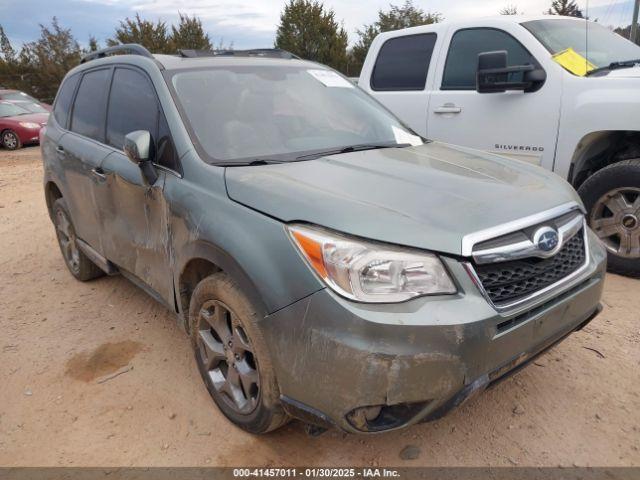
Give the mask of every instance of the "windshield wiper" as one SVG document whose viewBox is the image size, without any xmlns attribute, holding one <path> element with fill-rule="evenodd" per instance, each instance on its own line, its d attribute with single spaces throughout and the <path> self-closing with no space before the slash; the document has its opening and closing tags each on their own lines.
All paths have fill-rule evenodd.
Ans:
<svg viewBox="0 0 640 480">
<path fill-rule="evenodd" d="M 412 145 L 408 143 L 394 144 L 383 143 L 385 144 L 364 144 L 348 146 L 337 149 L 317 152 L 296 157 L 296 160 L 306 160 L 318 158 L 320 157 L 352 152 L 369 150 L 391 148 L 404 148 Z"/>
<path fill-rule="evenodd" d="M 242 162 L 223 162 L 217 163 L 214 165 L 228 167 L 253 166 L 259 166 L 272 164 L 276 164 L 289 163 L 283 160 L 269 159 L 255 159 L 250 161 Z"/>
<path fill-rule="evenodd" d="M 589 76 L 603 71 L 607 71 L 625 68 L 631 68 L 635 66 L 640 64 L 640 59 L 633 60 L 629 60 L 613 62 L 608 65 L 608 66 L 597 68 L 588 72 L 585 76 Z"/>
</svg>

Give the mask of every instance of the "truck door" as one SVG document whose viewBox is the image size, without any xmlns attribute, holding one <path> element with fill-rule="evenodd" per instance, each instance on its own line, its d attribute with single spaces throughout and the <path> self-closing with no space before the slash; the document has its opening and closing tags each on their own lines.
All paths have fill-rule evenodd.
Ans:
<svg viewBox="0 0 640 480">
<path fill-rule="evenodd" d="M 428 127 L 427 136 L 431 139 L 470 147 L 515 158 L 552 169 L 555 151 L 560 113 L 561 82 L 548 77 L 544 85 L 536 92 L 508 91 L 504 93 L 480 94 L 476 92 L 476 73 L 479 53 L 506 49 L 509 66 L 528 64 L 541 66 L 534 56 L 511 34 L 501 29 L 484 27 L 478 28 L 451 29 L 448 35 L 448 48 L 443 49 L 434 88 L 431 94 L 427 122 Z"/>
</svg>

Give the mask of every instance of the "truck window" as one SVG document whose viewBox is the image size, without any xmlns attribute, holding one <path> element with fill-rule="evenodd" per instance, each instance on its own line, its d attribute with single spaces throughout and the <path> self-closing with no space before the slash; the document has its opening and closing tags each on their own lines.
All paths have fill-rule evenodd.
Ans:
<svg viewBox="0 0 640 480">
<path fill-rule="evenodd" d="M 74 92 L 80 76 L 76 74 L 69 77 L 64 81 L 58 93 L 53 110 L 53 114 L 58 124 L 64 128 L 66 128 Z"/>
<path fill-rule="evenodd" d="M 490 28 L 475 28 L 460 30 L 455 33 L 451 41 L 444 71 L 441 90 L 476 90 L 476 73 L 479 53 L 501 50 L 506 50 L 508 66 L 531 64 L 538 66 L 537 60 L 513 37 L 504 31 Z"/>
<path fill-rule="evenodd" d="M 434 32 L 400 37 L 389 39 L 382 45 L 375 64 L 371 78 L 371 88 L 377 91 L 402 90 L 424 90 L 428 70 L 437 36 Z"/>
<path fill-rule="evenodd" d="M 91 71 L 84 74 L 77 92 L 72 114 L 71 127 L 72 131 L 84 136 L 103 142 L 106 101 L 106 93 L 108 89 L 108 83 L 111 71 L 110 69 L 100 69 Z"/>
</svg>

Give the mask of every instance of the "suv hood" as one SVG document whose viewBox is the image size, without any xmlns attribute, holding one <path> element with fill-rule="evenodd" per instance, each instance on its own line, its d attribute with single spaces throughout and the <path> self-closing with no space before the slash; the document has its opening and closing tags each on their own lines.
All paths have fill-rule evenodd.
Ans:
<svg viewBox="0 0 640 480">
<path fill-rule="evenodd" d="M 365 238 L 457 255 L 462 252 L 462 239 L 465 235 L 544 211 L 569 202 L 581 203 L 576 193 L 567 183 L 554 174 L 522 162 L 465 148 L 436 143 L 431 143 L 424 146 L 364 151 L 324 157 L 314 160 L 272 165 L 227 168 L 225 174 L 230 199 L 285 222 L 307 222 Z"/>
</svg>

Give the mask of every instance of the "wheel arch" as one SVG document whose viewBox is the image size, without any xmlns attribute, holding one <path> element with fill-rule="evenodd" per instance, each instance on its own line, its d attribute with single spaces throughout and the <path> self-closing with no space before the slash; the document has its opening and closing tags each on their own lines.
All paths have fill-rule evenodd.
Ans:
<svg viewBox="0 0 640 480">
<path fill-rule="evenodd" d="M 178 310 L 184 327 L 188 332 L 188 315 L 191 296 L 196 286 L 200 281 L 208 276 L 218 272 L 224 272 L 232 279 L 249 299 L 256 310 L 260 319 L 269 314 L 266 304 L 260 296 L 254 283 L 246 272 L 231 255 L 220 248 L 208 242 L 198 241 L 186 247 L 180 257 L 177 279 L 174 280 L 176 285 Z"/>
<path fill-rule="evenodd" d="M 640 131 L 624 130 L 593 131 L 581 138 L 574 152 L 567 180 L 577 189 L 592 174 L 613 163 L 627 159 L 640 157 Z"/>
<path fill-rule="evenodd" d="M 48 181 L 45 185 L 45 199 L 48 212 L 51 219 L 53 219 L 53 206 L 54 202 L 60 198 L 63 198 L 62 192 L 58 186 L 54 181 Z"/>
</svg>

